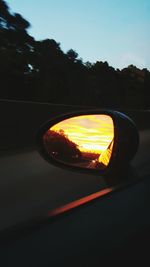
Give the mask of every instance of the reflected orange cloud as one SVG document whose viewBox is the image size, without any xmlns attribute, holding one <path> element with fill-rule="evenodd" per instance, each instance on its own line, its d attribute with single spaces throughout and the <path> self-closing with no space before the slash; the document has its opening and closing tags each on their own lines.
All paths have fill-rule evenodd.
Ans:
<svg viewBox="0 0 150 267">
<path fill-rule="evenodd" d="M 80 150 L 84 152 L 91 151 L 89 152 L 100 153 L 107 149 L 107 148 L 114 137 L 114 128 L 113 121 L 111 117 L 107 115 L 86 115 L 82 116 L 79 116 L 68 119 L 65 120 L 53 126 L 50 130 L 54 130 L 54 131 L 58 132 L 61 130 L 63 130 L 65 134 L 72 141 L 77 144 Z"/>
</svg>

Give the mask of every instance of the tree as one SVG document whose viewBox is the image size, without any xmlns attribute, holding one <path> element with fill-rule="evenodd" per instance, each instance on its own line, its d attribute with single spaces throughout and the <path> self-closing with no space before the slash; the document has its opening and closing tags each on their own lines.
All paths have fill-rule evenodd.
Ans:
<svg viewBox="0 0 150 267">
<path fill-rule="evenodd" d="M 73 162 L 77 160 L 81 157 L 81 153 L 79 149 L 78 150 L 78 145 L 73 142 L 67 137 L 62 129 L 60 129 L 59 132 L 54 131 L 52 130 L 48 130 L 44 135 L 43 139 L 45 147 L 45 148 L 50 155 L 60 160 L 68 162 Z"/>
<path fill-rule="evenodd" d="M 71 49 L 67 51 L 67 56 L 71 61 L 76 62 L 77 62 L 78 54 L 77 52 L 72 49 Z"/>
<path fill-rule="evenodd" d="M 116 70 L 106 62 L 98 61 L 94 63 L 89 62 L 85 63 L 78 57 L 78 53 L 71 48 L 66 54 L 61 49 L 60 44 L 53 39 L 48 39 L 37 41 L 29 35 L 28 30 L 30 23 L 19 14 L 10 12 L 8 5 L 4 0 L 0 0 L 0 79 L 1 83 L 0 92 L 0 97 L 4 98 L 39 101 L 64 104 L 85 105 L 114 108 L 149 108 L 150 96 L 150 72 L 145 69 L 141 70 L 132 64 L 122 70 Z"/>
</svg>

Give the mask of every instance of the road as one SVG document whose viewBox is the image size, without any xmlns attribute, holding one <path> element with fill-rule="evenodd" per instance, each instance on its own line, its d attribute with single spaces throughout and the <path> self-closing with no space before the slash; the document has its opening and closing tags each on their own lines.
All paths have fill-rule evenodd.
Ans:
<svg viewBox="0 0 150 267">
<path fill-rule="evenodd" d="M 137 154 L 132 162 L 138 177 L 140 174 L 144 180 L 119 192 L 110 195 L 102 201 L 95 201 L 91 205 L 85 206 L 68 215 L 51 222 L 37 231 L 21 236 L 7 244 L 1 242 L 1 265 L 7 267 L 11 265 L 21 267 L 32 266 L 99 266 L 104 260 L 106 267 L 110 259 L 112 265 L 117 262 L 119 265 L 122 260 L 127 261 L 126 265 L 133 260 L 134 264 L 140 260 L 144 266 L 149 262 L 149 246 L 147 246 L 150 236 L 149 226 L 150 222 L 149 208 L 150 204 L 150 182 L 149 178 L 150 170 L 150 166 L 147 162 L 150 158 L 149 152 L 150 138 L 150 134 L 147 130 L 140 133 L 140 146 Z M 7 200 L 7 211 L 13 213 L 7 215 L 11 223 L 14 222 L 14 215 L 18 220 L 35 215 L 38 213 L 68 201 L 95 190 L 100 189 L 100 177 L 88 176 L 66 171 L 53 167 L 47 163 L 38 155 L 36 151 L 20 154 L 3 158 L 1 166 L 5 175 L 9 175 L 8 179 L 1 181 L 0 188 L 4 198 L 1 197 L 1 205 L 5 205 Z M 5 185 L 4 189 L 9 188 L 8 192 L 1 189 Z M 147 174 L 146 180 L 144 177 Z M 18 174 L 16 178 L 16 171 Z"/>
<path fill-rule="evenodd" d="M 24 221 L 46 213 L 51 210 L 60 206 L 66 204 L 79 198 L 100 190 L 107 187 L 107 185 L 104 178 L 99 176 L 81 174 L 74 172 L 63 170 L 53 166 L 45 161 L 36 150 L 35 151 L 20 153 L 6 155 L 0 159 L 0 207 L 1 213 L 0 230 L 6 228 Z M 132 163 L 136 171 L 137 177 L 144 175 L 145 177 L 150 171 L 150 165 L 146 163 L 150 160 L 149 148 L 150 146 L 150 131 L 142 131 L 140 134 L 140 146 L 137 154 Z"/>
<path fill-rule="evenodd" d="M 45 213 L 50 210 L 64 204 L 101 189 L 105 187 L 105 183 L 103 178 L 89 175 L 85 175 L 63 170 L 53 166 L 48 163 L 41 157 L 37 151 L 18 153 L 14 155 L 6 156 L 0 159 L 0 208 L 1 212 L 0 229 L 13 225 L 20 222 Z"/>
</svg>

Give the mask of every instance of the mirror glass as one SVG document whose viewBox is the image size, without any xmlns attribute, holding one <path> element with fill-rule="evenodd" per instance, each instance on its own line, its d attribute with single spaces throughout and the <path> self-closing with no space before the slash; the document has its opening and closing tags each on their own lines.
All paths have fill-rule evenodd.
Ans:
<svg viewBox="0 0 150 267">
<path fill-rule="evenodd" d="M 97 169 L 102 169 L 106 168 L 109 163 L 112 153 L 113 149 L 114 137 L 114 126 L 112 118 L 108 115 L 98 114 L 92 115 L 83 115 L 70 118 L 62 121 L 56 124 L 46 131 L 43 137 L 44 146 L 48 155 L 54 158 L 58 161 L 60 161 L 68 165 L 77 166 L 82 168 Z"/>
</svg>

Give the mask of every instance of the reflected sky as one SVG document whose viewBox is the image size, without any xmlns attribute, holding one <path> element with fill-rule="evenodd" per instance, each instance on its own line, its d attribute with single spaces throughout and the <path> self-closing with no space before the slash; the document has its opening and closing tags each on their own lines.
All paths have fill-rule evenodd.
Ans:
<svg viewBox="0 0 150 267">
<path fill-rule="evenodd" d="M 72 141 L 76 143 L 81 151 L 88 151 L 97 153 L 101 153 L 102 151 L 106 150 L 108 146 L 112 140 L 114 136 L 114 127 L 113 122 L 111 117 L 107 115 L 86 115 L 82 116 L 78 116 L 73 118 L 67 119 L 51 127 L 51 131 L 52 130 L 59 132 L 61 128 L 64 132 L 66 136 Z"/>
</svg>

